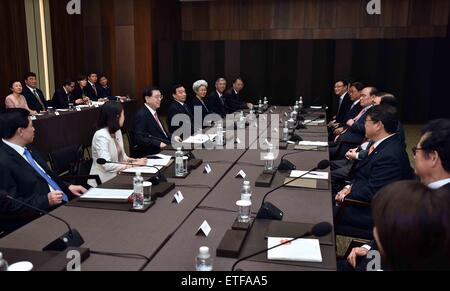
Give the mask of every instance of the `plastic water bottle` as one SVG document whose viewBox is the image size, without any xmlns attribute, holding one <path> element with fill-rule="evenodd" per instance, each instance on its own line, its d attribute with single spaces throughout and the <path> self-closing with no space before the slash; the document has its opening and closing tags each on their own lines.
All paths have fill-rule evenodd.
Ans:
<svg viewBox="0 0 450 291">
<path fill-rule="evenodd" d="M 288 141 L 289 139 L 289 133 L 288 122 L 286 121 L 284 125 L 283 132 L 283 141 Z"/>
<path fill-rule="evenodd" d="M 263 113 L 263 109 L 264 109 L 263 107 L 263 103 L 261 99 L 259 100 L 258 111 L 260 114 Z"/>
<path fill-rule="evenodd" d="M 248 181 L 244 181 L 243 186 L 241 190 L 241 200 L 250 201 L 251 201 L 252 194 L 250 182 Z"/>
<path fill-rule="evenodd" d="M 274 148 L 273 144 L 268 144 L 267 152 L 265 158 L 264 156 L 265 162 L 265 171 L 273 171 L 274 169 Z"/>
<path fill-rule="evenodd" d="M 304 105 L 303 101 L 303 97 L 301 96 L 300 95 L 299 104 L 300 110 L 303 109 L 303 105 Z"/>
<path fill-rule="evenodd" d="M 268 101 L 267 97 L 264 97 L 264 109 L 267 110 L 268 108 Z"/>
<path fill-rule="evenodd" d="M 242 112 L 239 118 L 238 123 L 238 128 L 241 129 L 245 129 L 246 125 L 246 120 L 244 116 L 244 113 Z"/>
<path fill-rule="evenodd" d="M 213 261 L 211 257 L 209 248 L 207 247 L 202 247 L 199 249 L 199 253 L 196 258 L 196 271 L 213 271 Z"/>
<path fill-rule="evenodd" d="M 294 110 L 291 114 L 291 120 L 292 118 L 295 122 L 296 120 L 297 122 L 298 112 L 294 107 Z"/>
<path fill-rule="evenodd" d="M 144 197 L 143 184 L 144 180 L 140 172 L 137 172 L 136 175 L 133 180 L 133 189 L 134 187 L 133 196 L 133 208 L 136 209 L 143 209 L 144 207 Z"/>
<path fill-rule="evenodd" d="M 184 160 L 184 153 L 182 152 L 182 148 L 177 148 L 177 150 L 175 154 L 175 176 L 178 177 L 182 177 L 185 175 Z"/>
<path fill-rule="evenodd" d="M 3 258 L 3 255 L 0 251 L 0 271 L 8 271 L 8 265 L 7 261 Z"/>
<path fill-rule="evenodd" d="M 219 122 L 217 126 L 217 137 L 216 141 L 217 145 L 222 146 L 220 145 L 224 145 L 224 139 L 223 126 L 221 122 Z"/>
</svg>

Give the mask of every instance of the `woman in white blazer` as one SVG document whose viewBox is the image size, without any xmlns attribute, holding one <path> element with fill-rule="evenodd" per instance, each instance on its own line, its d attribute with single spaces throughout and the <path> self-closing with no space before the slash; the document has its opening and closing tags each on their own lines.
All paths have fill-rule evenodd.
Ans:
<svg viewBox="0 0 450 291">
<path fill-rule="evenodd" d="M 123 136 L 120 128 L 122 128 L 125 120 L 124 110 L 121 104 L 116 102 L 107 102 L 102 108 L 98 124 L 99 129 L 94 135 L 92 143 L 92 154 L 93 162 L 90 174 L 93 175 L 98 175 L 103 183 L 108 181 L 117 176 L 118 173 L 134 166 L 142 166 L 147 165 L 147 159 L 133 159 L 128 157 L 124 149 L 123 142 Z M 129 163 L 134 165 L 128 165 L 109 164 L 101 165 L 97 164 L 97 159 L 105 159 L 106 161 L 122 163 Z M 88 184 L 94 187 L 98 186 L 95 181 L 91 180 Z"/>
</svg>

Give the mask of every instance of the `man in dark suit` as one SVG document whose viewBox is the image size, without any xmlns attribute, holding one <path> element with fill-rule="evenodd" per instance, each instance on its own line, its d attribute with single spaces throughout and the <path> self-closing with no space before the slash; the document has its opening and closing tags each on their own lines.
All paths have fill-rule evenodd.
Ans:
<svg viewBox="0 0 450 291">
<path fill-rule="evenodd" d="M 224 78 L 220 78 L 216 80 L 215 87 L 216 90 L 213 92 L 208 96 L 206 104 L 210 111 L 219 115 L 224 119 L 229 112 L 230 114 L 232 110 L 226 106 L 225 101 L 224 93 L 226 89 L 226 81 Z"/>
<path fill-rule="evenodd" d="M 75 87 L 75 82 L 70 80 L 66 80 L 63 84 L 62 88 L 56 90 L 53 96 L 52 103 L 53 101 L 53 107 L 56 109 L 65 109 L 69 108 L 70 103 L 74 104 L 75 101 L 73 95 L 72 97 L 72 93 Z"/>
<path fill-rule="evenodd" d="M 333 140 L 347 128 L 346 124 L 348 120 L 353 119 L 360 113 L 363 108 L 360 104 L 361 91 L 365 88 L 363 84 L 358 82 L 356 82 L 351 84 L 348 93 L 350 97 L 350 106 L 347 108 L 343 108 L 348 105 L 344 104 L 345 99 L 343 99 L 343 106 L 340 107 L 340 112 L 347 111 L 342 118 L 342 115 L 331 121 L 328 126 L 329 132 L 329 141 Z"/>
<path fill-rule="evenodd" d="M 351 97 L 348 91 L 349 89 L 349 85 L 348 81 L 344 80 L 340 80 L 336 82 L 334 90 L 335 90 L 335 94 L 339 99 L 336 114 L 335 121 L 338 123 L 343 123 L 346 121 L 345 118 L 352 104 Z"/>
<path fill-rule="evenodd" d="M 170 131 L 172 134 L 176 131 L 182 130 L 183 131 L 181 135 L 185 138 L 191 136 L 194 130 L 194 117 L 192 112 L 186 102 L 187 96 L 185 88 L 180 84 L 173 86 L 172 94 L 173 100 L 169 108 L 167 121 L 169 126 Z"/>
<path fill-rule="evenodd" d="M 103 99 L 101 96 L 101 86 L 97 83 L 98 79 L 98 78 L 97 74 L 92 72 L 88 76 L 88 83 L 86 87 L 84 89 L 85 95 L 91 99 L 89 100 L 96 101 L 103 101 Z"/>
<path fill-rule="evenodd" d="M 397 181 L 412 179 L 414 175 L 410 165 L 409 159 L 404 147 L 396 135 L 399 123 L 396 108 L 386 105 L 380 105 L 372 108 L 368 113 L 365 122 L 366 132 L 367 138 L 371 140 L 369 147 L 368 156 L 358 164 L 354 177 L 350 185 L 346 187 L 336 195 L 335 199 L 337 203 L 341 203 L 346 199 L 352 199 L 370 203 L 375 194 L 383 187 Z M 373 223 L 370 209 L 356 206 L 347 206 L 342 218 L 342 224 L 363 229 L 369 230 L 373 228 Z"/>
<path fill-rule="evenodd" d="M 134 142 L 141 157 L 147 156 L 159 153 L 171 144 L 172 136 L 164 127 L 158 115 L 157 110 L 160 108 L 163 97 L 160 90 L 155 87 L 149 87 L 144 90 L 143 96 L 145 100 L 145 105 L 136 114 L 132 131 Z"/>
<path fill-rule="evenodd" d="M 337 136 L 334 142 L 330 142 L 330 159 L 335 160 L 343 159 L 347 151 L 363 143 L 364 139 L 366 138 L 365 127 L 365 120 L 367 116 L 369 110 L 374 104 L 374 100 L 378 91 L 375 87 L 367 87 L 362 90 L 361 95 L 361 99 L 360 104 L 363 108 L 361 112 L 353 119 L 348 120 L 346 124 L 347 128 L 343 130 L 341 134 Z"/>
<path fill-rule="evenodd" d="M 22 94 L 26 99 L 28 106 L 31 110 L 39 113 L 47 110 L 46 101 L 45 97 L 43 93 L 37 86 L 37 78 L 36 74 L 32 72 L 29 72 L 24 75 L 24 80 L 25 86 L 23 86 L 23 90 Z"/>
<path fill-rule="evenodd" d="M 244 87 L 244 83 L 242 78 L 238 77 L 233 84 L 233 87 L 226 91 L 224 95 L 225 101 L 225 105 L 232 111 L 227 113 L 233 113 L 240 110 L 250 109 L 253 105 L 245 102 L 242 98 L 240 94 Z"/>
<path fill-rule="evenodd" d="M 98 80 L 99 80 L 100 93 L 99 96 L 101 98 L 108 99 L 112 101 L 116 101 L 116 97 L 114 97 L 112 92 L 112 88 L 109 83 L 109 81 L 106 75 L 101 75 Z M 122 98 L 123 97 L 119 98 L 122 99 Z"/>
<path fill-rule="evenodd" d="M 26 147 L 34 141 L 34 128 L 28 110 L 20 109 L 9 109 L 0 115 L 0 134 L 2 139 L 0 142 L 0 189 L 17 199 L 32 205 L 45 211 L 49 211 L 74 197 L 79 196 L 87 190 L 81 186 L 71 185 L 62 182 L 48 167 L 45 161 L 41 159 L 37 153 Z M 1 227 L 8 232 L 12 231 L 38 217 L 40 214 L 30 210 L 18 203 L 8 200 L 0 202 Z"/>
<path fill-rule="evenodd" d="M 415 161 L 415 169 L 416 173 L 420 178 L 423 183 L 433 189 L 444 188 L 450 193 L 450 119 L 438 119 L 430 122 L 422 129 L 422 136 L 417 146 L 413 150 Z"/>
</svg>

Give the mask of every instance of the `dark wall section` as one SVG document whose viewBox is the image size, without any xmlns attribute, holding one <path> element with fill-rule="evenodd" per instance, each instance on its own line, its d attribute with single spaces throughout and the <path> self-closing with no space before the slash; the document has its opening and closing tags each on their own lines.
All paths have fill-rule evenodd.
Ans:
<svg viewBox="0 0 450 291">
<path fill-rule="evenodd" d="M 0 38 L 3 42 L 0 46 L 0 55 L 2 59 L 0 66 L 0 108 L 4 108 L 4 101 L 7 95 L 9 95 L 9 82 L 14 79 L 22 79 L 24 73 L 29 70 L 29 59 L 26 26 L 24 1 L 10 0 L 2 0 L 0 3 L 1 18 L 0 16 Z"/>
<path fill-rule="evenodd" d="M 406 123 L 423 123 L 433 118 L 450 116 L 450 110 L 443 104 L 448 104 L 448 92 L 444 89 L 450 80 L 448 70 L 450 66 L 449 39 L 436 39 L 328 40 L 212 41 L 158 41 L 154 53 L 157 59 L 155 69 L 155 83 L 160 85 L 166 97 L 164 109 L 171 100 L 170 89 L 173 84 L 180 82 L 185 85 L 189 95 L 193 96 L 192 83 L 199 79 L 206 79 L 210 84 L 210 90 L 214 90 L 214 79 L 218 76 L 224 76 L 230 81 L 240 74 L 246 81 L 245 95 L 249 101 L 257 102 L 260 97 L 267 96 L 272 103 L 283 105 L 292 105 L 301 94 L 307 103 L 316 105 L 333 104 L 332 87 L 336 78 L 349 78 L 370 85 L 376 85 L 380 90 L 394 93 L 400 100 L 402 120 Z"/>
</svg>

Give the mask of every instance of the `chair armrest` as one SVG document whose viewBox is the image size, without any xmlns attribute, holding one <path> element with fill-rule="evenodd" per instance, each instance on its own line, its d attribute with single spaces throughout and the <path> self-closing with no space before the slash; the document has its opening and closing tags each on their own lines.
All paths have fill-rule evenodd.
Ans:
<svg viewBox="0 0 450 291">
<path fill-rule="evenodd" d="M 100 177 L 97 175 L 76 175 L 72 176 L 65 176 L 60 178 L 65 181 L 78 180 L 83 180 L 87 181 L 88 180 L 93 179 L 96 181 L 97 185 L 101 185 L 102 183 Z"/>
</svg>

